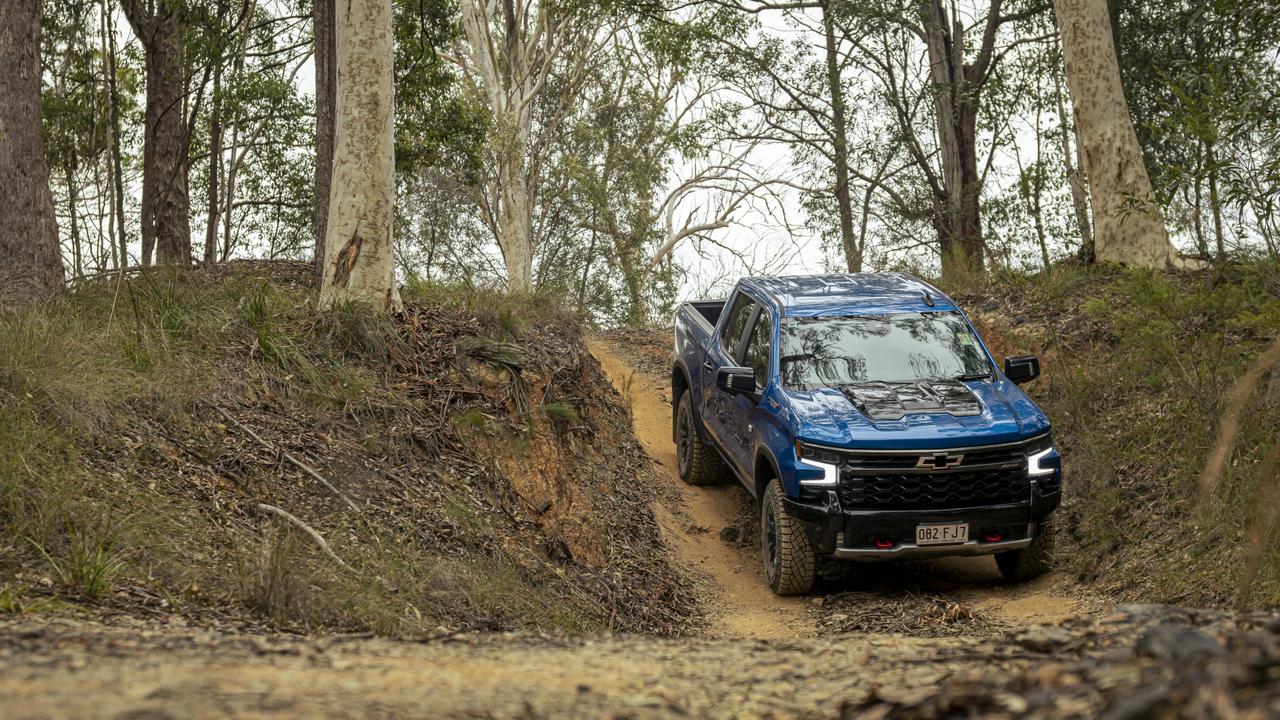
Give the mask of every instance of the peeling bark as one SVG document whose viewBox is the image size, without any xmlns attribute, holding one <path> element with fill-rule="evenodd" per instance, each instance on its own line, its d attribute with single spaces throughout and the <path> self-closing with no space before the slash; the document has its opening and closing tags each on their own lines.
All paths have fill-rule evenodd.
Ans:
<svg viewBox="0 0 1280 720">
<path fill-rule="evenodd" d="M 320 292 L 320 307 L 329 308 L 348 301 L 365 301 L 379 309 L 398 311 L 402 306 L 394 280 L 393 208 L 394 198 L 393 96 L 392 79 L 392 9 L 390 0 L 343 0 L 336 15 L 336 101 L 334 162 L 328 208 L 323 277 Z"/>
<path fill-rule="evenodd" d="M 1152 189 L 1122 86 L 1106 0 L 1053 0 L 1061 35 L 1067 79 L 1075 117 L 1084 173 L 1088 179 L 1094 226 L 1093 239 L 1097 260 L 1164 270 L 1181 264 L 1170 241 Z"/>
<path fill-rule="evenodd" d="M 39 44 L 41 17 L 41 0 L 4 0 L 0 5 L 0 91 L 0 311 L 43 299 L 61 290 L 64 280 L 53 201 L 44 151 Z"/>
</svg>

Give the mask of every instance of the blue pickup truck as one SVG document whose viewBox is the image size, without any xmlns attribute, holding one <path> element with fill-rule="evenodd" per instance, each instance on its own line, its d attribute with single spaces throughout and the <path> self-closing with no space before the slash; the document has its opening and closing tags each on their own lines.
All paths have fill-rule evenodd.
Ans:
<svg viewBox="0 0 1280 720">
<path fill-rule="evenodd" d="M 727 301 L 698 301 L 682 304 L 675 315 L 675 351 L 672 370 L 673 433 L 680 475 L 690 485 L 708 485 L 736 477 L 758 501 L 766 578 L 778 594 L 804 594 L 811 590 L 820 559 L 867 561 L 959 555 L 994 555 L 999 570 L 1007 579 L 1026 580 L 1049 570 L 1055 535 L 1050 516 L 1060 503 L 1063 474 L 1046 415 L 1017 386 L 1040 375 L 1035 356 L 1012 357 L 999 368 L 966 316 L 951 299 L 927 283 L 901 273 L 862 273 L 845 275 L 747 278 L 739 281 Z"/>
</svg>

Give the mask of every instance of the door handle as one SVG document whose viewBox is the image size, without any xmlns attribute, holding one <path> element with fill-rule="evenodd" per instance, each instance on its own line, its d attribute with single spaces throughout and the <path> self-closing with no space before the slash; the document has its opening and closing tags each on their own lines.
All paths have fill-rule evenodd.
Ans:
<svg viewBox="0 0 1280 720">
<path fill-rule="evenodd" d="M 703 369 L 708 370 L 714 369 L 715 365 L 708 361 L 704 361 L 702 364 Z"/>
</svg>

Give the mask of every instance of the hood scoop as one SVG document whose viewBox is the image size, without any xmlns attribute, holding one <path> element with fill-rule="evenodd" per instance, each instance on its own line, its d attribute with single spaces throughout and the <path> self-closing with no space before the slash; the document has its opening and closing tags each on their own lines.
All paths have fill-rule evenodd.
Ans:
<svg viewBox="0 0 1280 720">
<path fill-rule="evenodd" d="M 871 382 L 842 385 L 839 389 L 860 412 L 873 421 L 899 420 L 908 415 L 917 414 L 944 413 L 956 416 L 972 416 L 982 414 L 982 405 L 978 398 L 968 386 L 958 380 L 934 380 L 928 381 L 896 383 L 884 382 Z"/>
</svg>

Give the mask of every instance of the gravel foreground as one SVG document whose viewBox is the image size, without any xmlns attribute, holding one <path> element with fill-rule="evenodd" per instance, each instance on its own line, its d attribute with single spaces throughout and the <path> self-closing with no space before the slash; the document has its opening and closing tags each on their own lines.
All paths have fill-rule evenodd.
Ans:
<svg viewBox="0 0 1280 720">
<path fill-rule="evenodd" d="M 349 717 L 616 718 L 698 717 L 911 718 L 991 717 L 1078 718 L 1280 718 L 1280 616 L 1233 614 L 1154 605 L 1128 605 L 1105 617 L 1082 616 L 1057 625 L 1032 626 L 1001 637 L 920 638 L 901 635 L 841 635 L 792 641 L 665 639 L 619 636 L 577 640 L 518 634 L 480 634 L 393 640 L 348 636 L 267 636 L 126 617 L 97 621 L 8 618 L 0 623 L 0 709 L 11 718 Z"/>
</svg>

